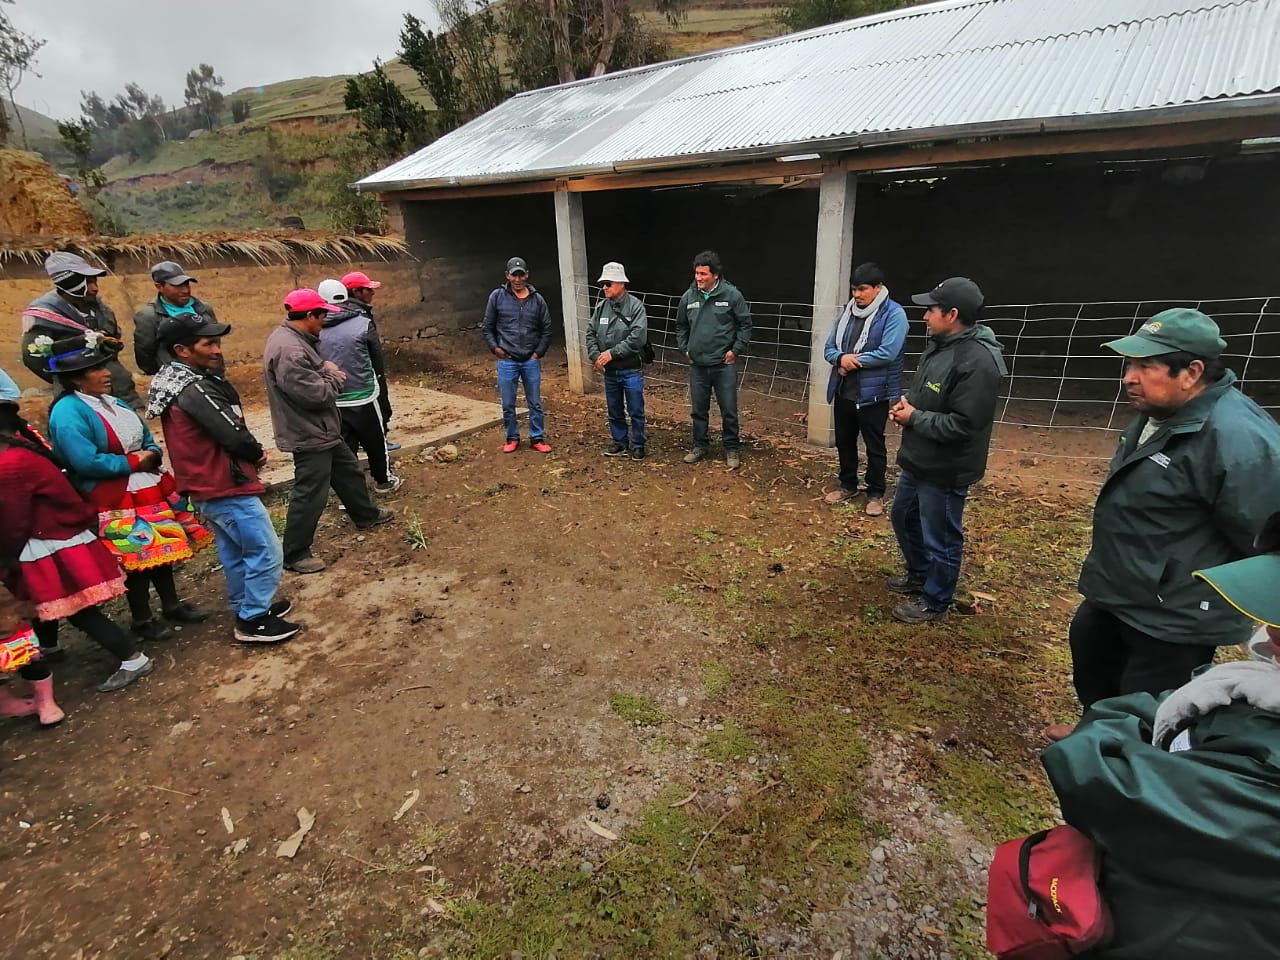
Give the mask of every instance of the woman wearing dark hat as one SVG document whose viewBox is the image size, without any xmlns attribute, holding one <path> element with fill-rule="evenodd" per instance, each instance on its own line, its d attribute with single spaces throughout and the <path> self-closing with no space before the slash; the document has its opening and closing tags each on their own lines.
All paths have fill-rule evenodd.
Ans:
<svg viewBox="0 0 1280 960">
<path fill-rule="evenodd" d="M 194 551 L 212 543 L 212 535 L 198 522 L 176 490 L 171 474 L 160 472 L 162 454 L 145 423 L 128 406 L 111 396 L 110 350 L 89 334 L 84 337 L 51 345 L 48 368 L 62 388 L 51 409 L 49 427 L 53 449 L 67 464 L 77 485 L 98 512 L 98 535 L 126 572 L 127 597 L 135 635 L 144 640 L 171 639 L 173 630 L 152 616 L 148 590 L 154 585 L 166 620 L 177 623 L 196 623 L 208 618 L 200 609 L 178 597 L 172 566 L 191 557 Z"/>
<path fill-rule="evenodd" d="M 152 671 L 152 661 L 137 651 L 132 640 L 101 612 L 98 605 L 125 592 L 124 578 L 117 562 L 96 536 L 97 513 L 70 484 L 53 455 L 19 415 L 16 402 L 0 402 L 0 488 L 6 493 L 0 500 L 0 579 L 15 598 L 33 605 L 37 619 L 32 622 L 44 657 L 57 650 L 58 620 L 67 619 L 120 660 L 119 668 L 97 688 L 104 693 L 117 690 Z M 33 700 L 8 697 L 12 710 L 1 711 L 11 716 L 37 713 L 42 724 L 51 725 L 63 718 L 53 698 L 52 679 L 46 662 L 27 659 L 17 666 L 20 674 L 33 685 Z M 19 647 L 14 647 L 15 660 L 23 660 Z M 16 633 L 5 644 L 20 640 Z"/>
</svg>

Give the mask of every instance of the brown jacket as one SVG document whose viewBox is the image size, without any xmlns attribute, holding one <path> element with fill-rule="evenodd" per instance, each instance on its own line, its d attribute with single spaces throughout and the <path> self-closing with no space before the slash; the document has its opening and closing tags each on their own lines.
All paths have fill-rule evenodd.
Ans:
<svg viewBox="0 0 1280 960">
<path fill-rule="evenodd" d="M 320 338 L 309 335 L 284 322 L 269 336 L 264 353 L 264 380 L 277 448 L 286 452 L 304 452 L 330 449 L 341 442 L 341 422 L 336 400 L 341 388 L 338 377 L 322 368 L 323 361 L 316 348 Z"/>
</svg>

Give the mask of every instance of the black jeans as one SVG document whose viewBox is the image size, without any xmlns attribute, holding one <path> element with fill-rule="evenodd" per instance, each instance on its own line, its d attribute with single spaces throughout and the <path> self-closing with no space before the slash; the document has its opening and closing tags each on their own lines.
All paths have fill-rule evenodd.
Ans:
<svg viewBox="0 0 1280 960">
<path fill-rule="evenodd" d="M 133 621 L 140 624 L 150 621 L 152 617 L 149 600 L 149 588 L 154 585 L 164 611 L 171 610 L 179 604 L 180 600 L 177 594 L 173 565 L 166 565 L 142 571 L 134 571 L 127 574 L 125 579 L 126 597 Z"/>
<path fill-rule="evenodd" d="M 1086 709 L 1096 702 L 1109 697 L 1138 692 L 1156 694 L 1181 686 L 1189 680 L 1193 671 L 1213 660 L 1216 648 L 1212 646 L 1170 642 L 1150 636 L 1125 623 L 1104 608 L 1084 599 L 1077 610 L 1070 625 L 1069 638 L 1073 662 L 1073 682 L 1082 707 Z"/>
<path fill-rule="evenodd" d="M 330 487 L 337 493 L 353 522 L 358 525 L 370 524 L 378 516 L 379 510 L 370 496 L 364 475 L 355 456 L 344 443 L 340 442 L 325 450 L 293 452 L 295 481 L 290 496 L 283 539 L 284 563 L 288 565 L 311 556 L 311 548 L 317 526 L 326 504 Z"/>
<path fill-rule="evenodd" d="M 377 483 L 389 483 L 389 463 L 386 449 L 385 428 L 377 401 L 353 407 L 341 407 L 342 438 L 354 455 L 363 447 L 368 458 L 370 472 Z"/>
<path fill-rule="evenodd" d="M 859 407 L 855 401 L 838 396 L 834 400 L 835 441 L 839 457 L 839 482 L 842 489 L 855 493 L 858 488 L 858 460 L 857 444 L 860 436 L 866 452 L 866 467 L 865 484 L 869 499 L 882 499 L 886 491 L 887 459 L 885 433 L 889 404 L 888 400 Z"/>
<path fill-rule="evenodd" d="M 692 429 L 692 445 L 696 448 L 707 448 L 710 403 L 711 395 L 714 390 L 721 416 L 723 448 L 727 451 L 736 451 L 740 447 L 736 366 L 722 363 L 715 365 L 692 364 L 689 368 L 689 381 Z"/>
</svg>

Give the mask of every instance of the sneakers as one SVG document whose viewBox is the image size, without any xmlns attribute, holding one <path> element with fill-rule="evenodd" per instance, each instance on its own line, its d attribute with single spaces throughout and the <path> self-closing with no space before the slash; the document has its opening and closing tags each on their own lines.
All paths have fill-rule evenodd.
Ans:
<svg viewBox="0 0 1280 960">
<path fill-rule="evenodd" d="M 552 448 L 543 436 L 532 440 L 531 441 L 532 449 L 537 452 L 545 454 L 551 452 Z"/>
<path fill-rule="evenodd" d="M 739 468 L 741 463 L 739 452 L 736 450 L 731 450 L 725 452 L 725 458 L 726 468 L 730 470 L 735 470 Z"/>
<path fill-rule="evenodd" d="M 868 499 L 865 509 L 865 514 L 870 517 L 878 517 L 883 515 L 884 511 L 884 506 L 883 499 L 878 497 L 873 497 Z"/>
<path fill-rule="evenodd" d="M 927 623 L 943 619 L 947 616 L 947 610 L 934 610 L 925 606 L 922 599 L 918 598 L 910 602 L 897 606 L 892 611 L 892 616 L 899 621 L 911 624 Z"/>
<path fill-rule="evenodd" d="M 520 443 L 519 439 L 507 439 L 502 447 L 502 453 L 514 453 L 518 448 Z"/>
<path fill-rule="evenodd" d="M 287 598 L 282 598 L 272 603 L 269 608 L 268 613 L 271 617 L 282 618 L 291 612 L 293 605 L 291 600 Z"/>
<path fill-rule="evenodd" d="M 404 482 L 403 478 L 389 473 L 387 483 L 375 483 L 374 488 L 375 493 L 382 495 L 386 495 L 394 493 L 402 487 Z"/>
<path fill-rule="evenodd" d="M 614 457 L 619 457 L 626 456 L 628 452 L 626 445 L 615 443 L 603 452 L 605 456 Z"/>
<path fill-rule="evenodd" d="M 121 689 L 152 672 L 154 661 L 149 659 L 136 669 L 120 668 L 96 688 L 100 693 L 113 692 Z"/>
<path fill-rule="evenodd" d="M 367 523 L 356 525 L 358 529 L 365 530 L 394 521 L 395 515 L 392 510 L 385 508 L 380 508 L 376 517 Z"/>
<path fill-rule="evenodd" d="M 402 445 L 398 443 L 390 442 L 386 442 L 385 448 L 388 453 L 398 451 L 402 449 Z"/>
<path fill-rule="evenodd" d="M 176 635 L 169 626 L 158 620 L 153 620 L 142 622 L 133 622 L 131 626 L 132 632 L 140 641 L 149 642 L 154 642 L 170 640 Z"/>
<path fill-rule="evenodd" d="M 824 502 L 828 504 L 838 504 L 853 499 L 857 495 L 855 491 L 850 491 L 843 488 L 839 488 L 824 495 Z"/>
<path fill-rule="evenodd" d="M 916 595 L 923 591 L 923 582 L 911 577 L 908 573 L 888 579 L 885 584 L 888 589 L 894 592 L 906 595 Z"/>
<path fill-rule="evenodd" d="M 702 447 L 694 447 L 683 457 L 683 462 L 687 464 L 693 464 L 705 459 L 707 452 L 706 448 Z"/>
<path fill-rule="evenodd" d="M 646 451 L 644 447 L 636 447 L 631 450 L 630 457 L 633 461 L 640 461 L 646 458 Z"/>
<path fill-rule="evenodd" d="M 208 614 L 192 603 L 186 601 L 182 601 L 174 607 L 162 611 L 166 620 L 175 623 L 201 623 L 208 619 Z"/>
<path fill-rule="evenodd" d="M 295 636 L 302 629 L 300 625 L 283 620 L 270 612 L 249 620 L 236 617 L 234 635 L 237 641 L 244 644 L 273 644 L 285 642 Z"/>
<path fill-rule="evenodd" d="M 312 556 L 303 558 L 297 561 L 285 565 L 286 569 L 301 574 L 311 574 L 318 573 L 326 569 L 326 562 L 316 557 Z"/>
</svg>

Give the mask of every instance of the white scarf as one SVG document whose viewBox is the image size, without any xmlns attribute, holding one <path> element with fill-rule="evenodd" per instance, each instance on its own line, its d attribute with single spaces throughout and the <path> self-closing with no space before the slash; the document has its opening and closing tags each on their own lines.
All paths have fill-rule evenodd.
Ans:
<svg viewBox="0 0 1280 960">
<path fill-rule="evenodd" d="M 864 321 L 875 314 L 888 297 L 889 293 L 888 287 L 882 284 L 878 293 L 871 303 L 865 308 L 858 307 L 854 299 L 850 299 L 838 323 L 836 334 L 836 348 L 841 350 L 849 323 L 855 319 Z M 848 352 L 857 354 L 864 348 L 868 338 L 871 324 L 864 322 L 857 341 Z"/>
</svg>

